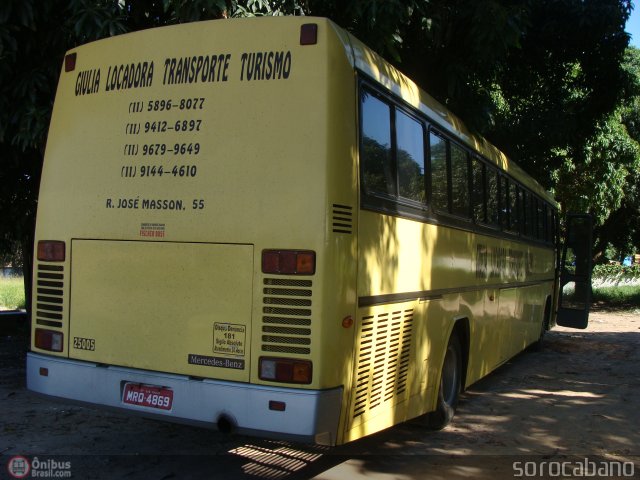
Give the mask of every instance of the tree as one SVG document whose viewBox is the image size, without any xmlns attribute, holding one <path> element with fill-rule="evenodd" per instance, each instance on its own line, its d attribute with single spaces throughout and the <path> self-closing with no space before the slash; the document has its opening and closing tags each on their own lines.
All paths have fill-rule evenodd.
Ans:
<svg viewBox="0 0 640 480">
<path fill-rule="evenodd" d="M 622 193 L 616 207 L 597 227 L 595 232 L 596 240 L 594 251 L 597 259 L 604 261 L 609 259 L 605 253 L 610 246 L 617 253 L 612 259 L 618 259 L 626 254 L 640 251 L 640 204 L 640 154 L 636 154 L 636 160 L 627 166 L 626 171 L 620 173 L 626 175 L 620 189 Z M 632 87 L 626 91 L 626 97 L 618 111 L 618 128 L 626 133 L 628 142 L 633 142 L 636 146 L 640 144 L 640 51 L 636 48 L 629 48 L 626 53 L 624 67 L 635 81 Z"/>
<path fill-rule="evenodd" d="M 25 277 L 25 288 L 29 306 L 31 279 L 31 261 L 37 194 L 47 131 L 61 62 L 65 51 L 74 45 L 110 34 L 124 32 L 116 3 L 112 2 L 91 3 L 77 0 L 69 2 L 58 0 L 39 2 L 32 0 L 6 0 L 0 9 L 0 160 L 0 183 L 2 187 L 0 198 L 0 248 L 2 252 L 22 252 Z"/>
<path fill-rule="evenodd" d="M 588 140 L 619 104 L 623 93 L 632 81 L 622 66 L 628 38 L 623 28 L 631 8 L 629 1 L 611 0 L 597 1 L 560 0 L 549 2 L 531 2 L 528 7 L 530 24 L 522 37 L 522 48 L 510 50 L 504 67 L 499 70 L 497 78 L 500 107 L 496 116 L 495 126 L 487 132 L 488 136 L 548 188 L 555 187 L 560 178 L 556 174 L 567 161 L 583 163 L 587 160 L 579 154 Z"/>
</svg>

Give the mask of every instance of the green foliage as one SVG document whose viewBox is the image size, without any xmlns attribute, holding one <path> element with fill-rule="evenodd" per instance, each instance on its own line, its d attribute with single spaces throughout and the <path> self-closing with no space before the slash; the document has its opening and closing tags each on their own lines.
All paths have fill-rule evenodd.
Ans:
<svg viewBox="0 0 640 480">
<path fill-rule="evenodd" d="M 620 208 L 624 199 L 630 178 L 640 167 L 640 146 L 636 140 L 631 138 L 622 120 L 621 110 L 619 109 L 603 121 L 597 122 L 594 133 L 576 150 L 555 151 L 556 155 L 563 157 L 563 162 L 553 173 L 553 177 L 556 181 L 556 195 L 564 201 L 566 211 L 589 212 L 593 215 L 597 225 L 601 225 L 611 216 L 612 212 Z"/>
<path fill-rule="evenodd" d="M 618 191 L 620 198 L 619 206 L 596 228 L 596 235 L 597 241 L 595 247 L 596 257 L 602 257 L 606 248 L 610 246 L 620 252 L 627 253 L 640 250 L 640 206 L 640 176 L 638 172 L 640 168 L 637 158 L 635 163 L 627 168 L 626 176 Z M 629 48 L 626 52 L 623 67 L 629 77 L 633 80 L 625 92 L 625 97 L 618 109 L 620 117 L 620 126 L 634 143 L 640 142 L 640 51 L 636 48 Z"/>
<path fill-rule="evenodd" d="M 635 265 L 627 266 L 616 264 L 599 264 L 594 267 L 592 274 L 593 279 L 598 281 L 621 279 L 631 280 L 636 279 L 640 279 L 640 265 Z"/>
</svg>

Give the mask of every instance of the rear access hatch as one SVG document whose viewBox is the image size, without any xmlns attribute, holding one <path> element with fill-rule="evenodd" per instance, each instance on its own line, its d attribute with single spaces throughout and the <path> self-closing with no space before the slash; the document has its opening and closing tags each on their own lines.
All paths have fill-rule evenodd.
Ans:
<svg viewBox="0 0 640 480">
<path fill-rule="evenodd" d="M 72 240 L 72 263 L 69 349 L 70 357 L 100 363 L 201 377 L 249 382 L 253 257 L 253 246 L 247 245 L 130 241 Z"/>
</svg>

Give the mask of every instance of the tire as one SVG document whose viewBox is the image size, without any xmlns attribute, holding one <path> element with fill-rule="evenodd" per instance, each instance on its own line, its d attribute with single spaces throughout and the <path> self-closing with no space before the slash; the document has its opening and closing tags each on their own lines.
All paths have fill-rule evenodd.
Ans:
<svg viewBox="0 0 640 480">
<path fill-rule="evenodd" d="M 445 355 L 442 368 L 436 409 L 426 415 L 426 425 L 429 429 L 436 430 L 441 430 L 450 423 L 454 416 L 462 386 L 462 359 L 461 344 L 458 335 L 454 333 L 450 338 Z"/>
<path fill-rule="evenodd" d="M 531 350 L 535 352 L 543 351 L 544 339 L 546 332 L 549 328 L 550 314 L 550 300 L 547 300 L 545 307 L 543 318 L 541 323 L 541 327 L 539 337 L 531 346 Z"/>
</svg>

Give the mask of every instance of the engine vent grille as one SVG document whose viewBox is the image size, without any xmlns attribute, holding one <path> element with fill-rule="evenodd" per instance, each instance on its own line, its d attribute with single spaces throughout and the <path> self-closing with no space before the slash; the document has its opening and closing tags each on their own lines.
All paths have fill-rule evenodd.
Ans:
<svg viewBox="0 0 640 480">
<path fill-rule="evenodd" d="M 356 386 L 354 404 L 353 419 L 396 399 L 406 391 L 413 327 L 413 309 L 389 313 L 382 313 L 376 316 L 363 317 L 357 356 Z"/>
<path fill-rule="evenodd" d="M 332 217 L 332 224 L 333 232 L 335 233 L 352 234 L 353 228 L 353 216 L 352 207 L 338 204 L 333 204 Z"/>
<path fill-rule="evenodd" d="M 262 352 L 301 354 L 307 355 L 311 353 L 310 344 L 311 346 L 312 280 L 306 280 L 279 278 L 265 278 L 263 291 Z"/>
<path fill-rule="evenodd" d="M 36 279 L 36 324 L 44 326 L 61 328 L 63 326 L 64 302 L 64 267 L 61 265 L 55 265 L 39 263 L 37 266 Z"/>
</svg>

